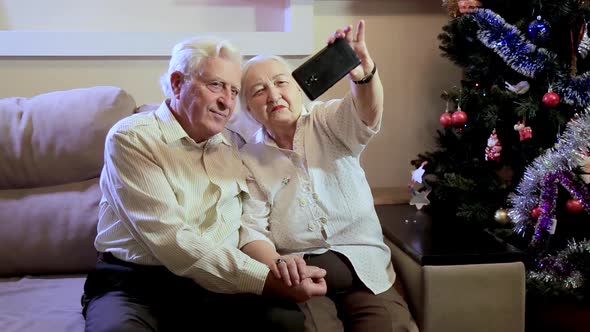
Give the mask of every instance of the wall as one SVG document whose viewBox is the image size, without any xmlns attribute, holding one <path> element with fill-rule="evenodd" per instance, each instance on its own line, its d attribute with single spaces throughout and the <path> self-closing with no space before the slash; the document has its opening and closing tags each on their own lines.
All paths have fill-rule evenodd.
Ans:
<svg viewBox="0 0 590 332">
<path fill-rule="evenodd" d="M 417 154 L 433 147 L 439 116 L 445 107 L 439 96 L 441 91 L 457 84 L 461 72 L 447 60 L 440 57 L 437 36 L 448 18 L 439 1 L 379 0 L 334 1 L 316 0 L 314 4 L 314 49 L 319 50 L 335 28 L 354 23 L 362 18 L 367 22 L 367 43 L 379 69 L 386 95 L 386 107 L 381 130 L 364 152 L 362 162 L 372 187 L 403 187 L 408 184 L 411 168 L 409 163 Z M 158 77 L 166 69 L 167 57 L 135 58 L 93 57 L 80 58 L 64 57 L 38 58 L 0 57 L 0 98 L 12 96 L 30 96 L 49 91 L 99 85 L 113 85 L 122 87 L 134 96 L 138 104 L 158 102 L 163 98 L 158 85 Z M 321 99 L 335 98 L 344 94 L 348 87 L 347 82 L 340 82 Z M 0 1 L 0 23 L 10 21 Z M 301 63 L 304 59 L 295 57 L 290 59 L 294 65 Z M 41 11 L 36 15 L 44 15 Z"/>
</svg>

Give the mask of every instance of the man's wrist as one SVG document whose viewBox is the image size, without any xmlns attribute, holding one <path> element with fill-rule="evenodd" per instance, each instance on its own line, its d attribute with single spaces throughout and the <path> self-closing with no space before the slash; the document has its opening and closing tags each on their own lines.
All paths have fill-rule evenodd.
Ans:
<svg viewBox="0 0 590 332">
<path fill-rule="evenodd" d="M 241 271 L 239 280 L 239 284 L 242 291 L 247 293 L 262 294 L 264 288 L 268 277 L 271 273 L 269 267 L 264 264 L 253 259 L 251 259 L 247 266 Z"/>
</svg>

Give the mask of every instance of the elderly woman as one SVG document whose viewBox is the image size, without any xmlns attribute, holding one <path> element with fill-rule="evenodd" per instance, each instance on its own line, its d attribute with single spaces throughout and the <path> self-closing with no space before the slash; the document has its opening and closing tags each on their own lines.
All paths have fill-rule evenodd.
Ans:
<svg viewBox="0 0 590 332">
<path fill-rule="evenodd" d="M 374 207 L 372 195 L 359 160 L 360 155 L 366 145 L 379 130 L 383 108 L 383 88 L 374 62 L 370 56 L 365 43 L 365 22 L 360 21 L 355 32 L 351 26 L 337 30 L 327 43 L 332 43 L 338 38 L 345 38 L 361 60 L 361 64 L 349 73 L 351 91 L 341 100 L 314 103 L 308 108 L 303 107 L 301 91 L 291 75 L 291 71 L 285 60 L 276 56 L 258 56 L 245 63 L 242 75 L 242 106 L 263 128 L 240 150 L 244 162 L 250 171 L 249 181 L 249 196 L 245 199 L 241 240 L 242 250 L 254 258 L 268 265 L 276 276 L 281 277 L 287 285 L 297 284 L 306 277 L 301 271 L 306 264 L 318 266 L 327 270 L 328 297 L 336 306 L 339 317 L 347 331 L 407 331 L 411 320 L 406 304 L 393 287 L 395 273 L 391 265 L 389 248 L 384 244 L 382 232 Z"/>
</svg>

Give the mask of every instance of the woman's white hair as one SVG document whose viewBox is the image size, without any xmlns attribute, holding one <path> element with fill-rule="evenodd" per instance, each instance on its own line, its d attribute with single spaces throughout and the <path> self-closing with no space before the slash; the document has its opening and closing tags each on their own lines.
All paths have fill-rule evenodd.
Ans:
<svg viewBox="0 0 590 332">
<path fill-rule="evenodd" d="M 246 61 L 243 65 L 242 68 L 241 84 L 242 88 L 240 92 L 240 103 L 242 108 L 246 109 L 247 104 L 246 103 L 246 95 L 245 97 L 246 90 L 245 79 L 250 68 L 254 64 L 262 62 L 269 60 L 274 60 L 284 65 L 290 73 L 292 70 L 291 65 L 287 61 L 287 60 L 282 57 L 275 55 L 258 55 Z"/>
<path fill-rule="evenodd" d="M 239 49 L 228 41 L 210 37 L 197 37 L 185 40 L 178 43 L 172 48 L 171 57 L 168 70 L 160 77 L 160 83 L 163 93 L 170 98 L 173 94 L 170 83 L 170 77 L 173 72 L 178 71 L 186 75 L 191 75 L 193 70 L 195 70 L 204 59 L 209 58 L 214 58 L 218 57 L 230 60 L 235 61 L 241 64 L 242 55 Z"/>
</svg>

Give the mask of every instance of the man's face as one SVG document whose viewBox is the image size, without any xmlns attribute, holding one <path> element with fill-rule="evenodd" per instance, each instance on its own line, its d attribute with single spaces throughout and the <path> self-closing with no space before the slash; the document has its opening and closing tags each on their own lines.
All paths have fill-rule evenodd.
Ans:
<svg viewBox="0 0 590 332">
<path fill-rule="evenodd" d="M 268 129 L 272 130 L 277 127 L 296 123 L 297 120 L 302 110 L 302 98 L 301 93 L 296 83 L 292 77 L 286 65 L 274 59 L 268 59 L 252 64 L 249 68 L 244 79 L 245 99 L 247 104 L 247 108 L 254 118 Z"/>
<path fill-rule="evenodd" d="M 240 87 L 241 67 L 239 62 L 217 57 L 204 59 L 190 77 L 185 77 L 178 96 L 178 114 L 181 119 L 179 121 L 195 141 L 201 142 L 221 132 L 234 110 Z"/>
</svg>

